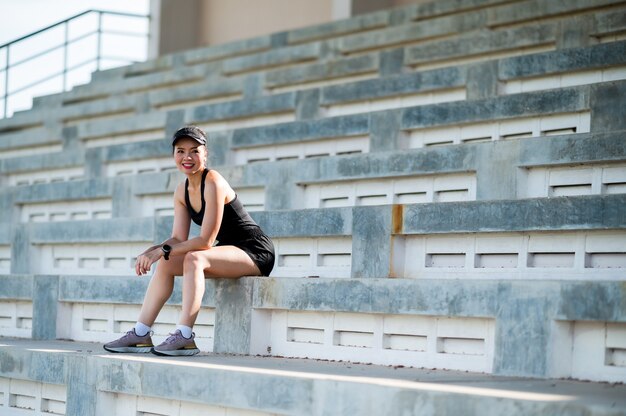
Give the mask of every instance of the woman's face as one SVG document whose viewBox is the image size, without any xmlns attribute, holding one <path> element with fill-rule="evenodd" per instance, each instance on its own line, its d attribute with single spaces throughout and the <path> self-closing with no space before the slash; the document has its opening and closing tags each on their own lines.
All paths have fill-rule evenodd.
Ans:
<svg viewBox="0 0 626 416">
<path fill-rule="evenodd" d="M 190 138 L 181 138 L 176 141 L 174 147 L 174 157 L 177 168 L 182 172 L 186 174 L 192 174 L 203 171 L 205 167 L 207 154 L 206 146 L 202 145 Z"/>
</svg>

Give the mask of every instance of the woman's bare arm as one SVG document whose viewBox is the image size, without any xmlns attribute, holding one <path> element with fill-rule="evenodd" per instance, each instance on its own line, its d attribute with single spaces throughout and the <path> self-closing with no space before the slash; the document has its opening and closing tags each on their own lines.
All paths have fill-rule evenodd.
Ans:
<svg viewBox="0 0 626 416">
<path fill-rule="evenodd" d="M 161 247 L 166 244 L 172 246 L 177 245 L 188 239 L 189 229 L 191 219 L 182 201 L 184 197 L 184 189 L 181 184 L 177 188 L 174 194 L 174 223 L 172 229 L 172 234 L 169 239 L 158 245 L 151 246 L 137 257 L 135 268 L 136 274 L 140 276 L 148 272 L 152 264 L 159 260 L 163 255 Z"/>
</svg>

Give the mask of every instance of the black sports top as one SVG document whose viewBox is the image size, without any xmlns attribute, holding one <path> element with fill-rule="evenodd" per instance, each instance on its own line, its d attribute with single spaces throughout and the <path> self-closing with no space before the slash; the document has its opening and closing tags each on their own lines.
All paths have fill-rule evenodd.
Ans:
<svg viewBox="0 0 626 416">
<path fill-rule="evenodd" d="M 243 205 L 236 195 L 234 199 L 225 205 L 221 224 L 216 238 L 217 242 L 216 246 L 231 245 L 238 247 L 248 254 L 252 259 L 256 263 L 263 275 L 268 276 L 273 267 L 274 261 L 274 248 L 272 242 L 251 217 L 245 209 Z M 207 169 L 202 173 L 201 192 L 201 196 L 202 206 L 200 212 L 195 212 L 190 203 L 188 188 L 189 183 L 188 178 L 185 185 L 185 200 L 187 208 L 192 220 L 198 225 L 202 225 L 202 221 L 204 216 L 206 205 L 204 197 L 205 184 L 205 180 L 209 170 Z"/>
<path fill-rule="evenodd" d="M 187 209 L 194 223 L 201 226 L 204 215 L 206 203 L 204 198 L 205 184 L 205 180 L 209 170 L 205 169 L 202 175 L 201 186 L 201 209 L 198 213 L 194 210 L 190 202 L 188 189 L 189 181 L 187 178 L 185 185 L 185 200 Z"/>
</svg>

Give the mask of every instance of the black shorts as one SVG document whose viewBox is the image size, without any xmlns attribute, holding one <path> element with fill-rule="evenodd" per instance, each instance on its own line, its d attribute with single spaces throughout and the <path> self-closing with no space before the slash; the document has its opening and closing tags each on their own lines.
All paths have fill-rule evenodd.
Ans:
<svg viewBox="0 0 626 416">
<path fill-rule="evenodd" d="M 275 258 L 274 246 L 270 238 L 262 232 L 258 232 L 248 238 L 232 242 L 219 242 L 216 246 L 225 245 L 232 245 L 237 247 L 247 253 L 257 266 L 263 276 L 269 276 L 274 266 Z"/>
</svg>

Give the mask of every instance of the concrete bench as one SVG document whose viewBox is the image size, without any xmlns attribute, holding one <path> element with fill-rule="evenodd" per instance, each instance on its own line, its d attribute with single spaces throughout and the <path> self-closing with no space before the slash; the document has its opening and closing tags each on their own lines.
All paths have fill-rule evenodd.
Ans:
<svg viewBox="0 0 626 416">
<path fill-rule="evenodd" d="M 591 415 L 611 414 L 622 415 L 624 388 L 620 385 L 607 388 L 603 384 L 556 380 L 520 379 L 459 372 L 446 372 L 290 359 L 212 355 L 174 360 L 156 359 L 143 355 L 135 356 L 98 353 L 95 344 L 57 341 L 42 342 L 7 340 L 2 347 L 2 361 L 6 370 L 1 387 L 9 411 L 29 406 L 36 411 L 42 409 L 60 414 L 93 416 L 109 412 L 122 416 L 157 412 L 162 415 L 173 416 L 182 412 L 186 414 L 237 414 L 249 416 L 268 416 L 281 414 L 319 415 L 328 414 L 345 415 L 374 413 L 379 415 L 410 414 L 453 414 L 462 409 L 466 414 L 503 413 L 512 414 L 580 412 Z M 386 400 L 390 395 L 402 399 Z"/>
<path fill-rule="evenodd" d="M 230 130 L 251 126 L 272 124 L 295 120 L 299 105 L 299 97 L 297 93 L 290 92 L 271 96 L 254 98 L 237 101 L 204 105 L 185 109 L 182 122 L 189 124 L 196 124 L 208 132 Z"/>
<path fill-rule="evenodd" d="M 71 274 L 124 275 L 132 274 L 135 257 L 155 241 L 163 241 L 170 236 L 173 217 L 161 217 L 97 219 L 93 215 L 91 220 L 82 220 L 25 223 L 19 226 L 12 226 L 14 238 L 11 243 L 12 257 L 10 266 L 14 272 Z M 288 212 L 254 213 L 254 216 L 273 238 L 278 252 L 283 254 L 274 271 L 274 275 L 285 276 L 295 269 L 300 273 L 342 277 L 349 277 L 351 256 L 351 211 L 348 207 L 307 212 Z M 306 267 L 300 261 L 304 256 L 321 259 L 319 263 L 310 261 Z M 34 264 L 30 260 L 35 254 L 39 260 Z M 71 206 L 67 211 L 72 212 Z"/>
<path fill-rule="evenodd" d="M 286 43 L 290 45 L 303 43 L 342 36 L 359 32 L 382 28 L 391 25 L 400 23 L 399 15 L 406 13 L 408 15 L 413 13 L 413 6 L 405 6 L 392 11 L 384 11 L 371 13 L 337 21 L 309 27 L 291 30 L 286 33 Z"/>
<path fill-rule="evenodd" d="M 263 86 L 268 92 L 273 93 L 303 89 L 309 89 L 329 85 L 350 82 L 357 80 L 374 78 L 378 77 L 381 64 L 380 54 L 373 53 L 354 57 L 331 59 L 318 63 L 306 64 L 280 69 L 267 70 L 263 75 Z"/>
<path fill-rule="evenodd" d="M 231 148 L 234 153 L 234 164 L 241 164 L 264 160 L 270 161 L 288 158 L 304 158 L 313 156 L 371 152 L 404 148 L 416 148 L 428 146 L 498 140 L 559 134 L 593 132 L 603 132 L 621 129 L 619 120 L 611 115 L 612 103 L 620 100 L 615 96 L 625 83 L 617 81 L 596 86 L 580 86 L 551 91 L 517 94 L 479 100 L 425 105 L 377 113 L 343 116 L 317 120 L 305 120 L 274 125 L 235 130 L 232 136 Z M 601 117 L 599 112 L 590 109 L 601 105 L 606 114 Z"/>
<path fill-rule="evenodd" d="M 509 281 L 404 279 L 301 279 L 243 278 L 236 280 L 207 280 L 205 296 L 197 327 L 198 339 L 204 351 L 270 356 L 281 356 L 470 371 L 512 376 L 568 378 L 615 382 L 624 381 L 626 373 L 621 357 L 626 346 L 623 340 L 626 318 L 621 307 L 625 295 L 619 288 L 622 282 L 592 281 L 579 282 L 527 280 L 523 278 Z M 24 338 L 30 337 L 28 325 L 32 324 L 32 337 L 36 339 L 69 338 L 80 341 L 103 342 L 133 326 L 141 303 L 147 280 L 133 277 L 59 276 L 27 276 L 12 275 L 0 277 L 7 290 L 2 297 L 3 311 L 15 306 L 14 322 L 24 328 L 13 330 L 12 335 Z M 174 293 L 155 326 L 155 337 L 162 338 L 174 327 L 180 303 L 180 288 L 178 280 Z M 30 301 L 30 287 L 36 296 Z M 604 302 L 596 304 L 599 296 Z"/>
<path fill-rule="evenodd" d="M 201 48 L 165 55 L 152 60 L 135 64 L 129 66 L 105 70 L 94 73 L 93 82 L 107 82 L 115 79 L 119 80 L 125 77 L 135 77 L 160 72 L 165 72 L 182 65 L 194 65 L 241 55 L 249 54 L 271 49 L 273 46 L 273 35 L 267 35 L 254 38 L 231 42 L 224 44 Z"/>
<path fill-rule="evenodd" d="M 32 110 L 27 110 L 15 112 L 10 118 L 6 118 L 0 119 L 0 132 L 4 133 L 13 133 L 20 130 L 41 127 L 46 119 L 46 115 L 40 111 L 33 111 Z"/>
<path fill-rule="evenodd" d="M 162 112 L 153 112 L 149 113 L 117 118 L 113 124 L 110 120 L 97 120 L 79 124 L 77 127 L 78 133 L 78 138 L 82 141 L 86 147 L 91 147 L 137 141 L 144 141 L 164 137 L 164 133 L 166 118 L 166 113 Z"/>
<path fill-rule="evenodd" d="M 620 241 L 623 237 L 624 219 L 620 212 L 625 196 L 618 194 L 533 199 L 367 206 L 280 211 L 258 211 L 251 215 L 276 243 L 277 261 L 272 276 L 371 277 L 447 277 L 514 278 L 520 274 L 541 278 L 557 268 L 564 268 L 563 279 L 585 279 L 593 275 L 612 280 L 621 278 L 615 271 L 623 268 L 626 249 Z M 12 225 L 12 273 L 31 273 L 125 275 L 131 273 L 135 255 L 155 241 L 162 241 L 169 237 L 172 221 L 170 216 L 100 219 L 93 215 L 91 220 L 32 222 Z M 32 255 L 41 260 L 31 265 Z M 493 269 L 508 269 L 500 275 Z M 463 236 L 468 233 L 479 233 L 475 236 Z"/>
<path fill-rule="evenodd" d="M 566 282 L 494 281 L 422 280 L 418 282 L 403 279 L 321 280 L 255 280 L 251 334 L 252 353 L 263 354 L 268 345 L 274 355 L 345 360 L 388 364 L 399 363 L 427 367 L 469 369 L 497 374 L 623 380 L 626 374 L 620 363 L 613 366 L 601 358 L 612 355 L 611 347 L 597 344 L 609 329 L 609 344 L 625 330 L 623 313 L 617 312 L 624 295 L 616 288 L 620 283 L 597 282 Z M 576 362 L 588 347 L 595 344 L 593 351 L 594 360 Z M 593 296 L 603 296 L 606 302 L 601 311 L 594 306 Z M 590 330 L 589 338 L 579 338 L 579 331 Z"/>
<path fill-rule="evenodd" d="M 68 181 L 80 178 L 84 178 L 86 174 L 84 153 L 78 149 L 71 149 L 57 153 L 53 153 L 55 157 L 50 157 L 50 154 L 37 154 L 30 156 L 20 156 L 4 159 L 0 159 L 0 172 L 2 172 L 1 179 L 3 186 L 18 186 L 42 183 L 46 183 Z"/>
<path fill-rule="evenodd" d="M 349 36 L 340 39 L 340 49 L 345 53 L 419 40 L 424 40 L 434 37 L 459 33 L 484 28 L 493 28 L 497 29 L 509 25 L 520 25 L 558 18 L 568 19 L 570 13 L 587 13 L 586 17 L 605 6 L 614 5 L 619 7 L 619 2 L 609 1 L 600 3 L 570 4 L 555 4 L 548 1 L 535 2 L 532 7 L 528 7 L 528 3 L 518 2 L 498 5 L 499 1 L 491 2 L 468 2 L 460 6 L 447 2 L 428 3 L 415 5 L 411 8 L 399 9 L 400 15 L 395 18 L 402 21 L 405 25 L 386 29 L 380 29 L 366 33 Z M 602 21 L 609 15 L 600 12 L 595 19 Z"/>
<path fill-rule="evenodd" d="M 435 147 L 344 156 L 252 164 L 238 167 L 224 166 L 219 168 L 251 211 L 403 203 L 459 201 L 622 193 L 626 182 L 625 162 L 626 152 L 622 133 L 591 133 L 526 139 L 520 143 L 509 141 L 458 146 Z M 9 171 L 3 173 L 8 186 L 1 194 L 7 212 L 14 212 L 21 222 L 69 220 L 72 212 L 85 214 L 75 219 L 172 215 L 172 192 L 183 177 L 174 171 L 169 146 L 164 142 L 147 143 L 110 146 L 88 152 L 89 168 L 85 173 L 82 167 L 53 171 L 40 165 L 35 176 Z M 54 204 L 70 204 L 64 209 L 55 211 Z M 77 169 L 82 180 L 69 176 Z M 1 220 L 9 222 L 13 216 L 7 215 Z M 93 179 L 84 179 L 88 172 Z"/>
<path fill-rule="evenodd" d="M 157 72 L 140 76 L 135 76 L 121 77 L 117 79 L 106 78 L 100 81 L 77 86 L 70 91 L 55 95 L 49 98 L 39 100 L 37 104 L 44 105 L 50 105 L 51 103 L 70 104 L 84 103 L 112 96 L 116 94 L 139 92 L 146 91 L 173 84 L 183 84 L 203 80 L 207 75 L 211 73 L 211 66 L 206 64 L 186 67 L 176 67 L 176 70 L 164 71 Z"/>
<path fill-rule="evenodd" d="M 574 48 L 532 55 L 528 55 L 503 59 L 498 62 L 498 79 L 503 83 L 502 92 L 506 94 L 550 88 L 559 88 L 586 83 L 606 82 L 618 79 L 623 79 L 624 74 L 626 43 L 622 41 L 596 45 L 587 47 Z"/>
<path fill-rule="evenodd" d="M 57 108 L 55 118 L 67 128 L 78 124 L 82 122 L 87 122 L 105 119 L 113 120 L 139 113 L 144 112 L 145 102 L 142 95 L 138 94 L 120 94 L 103 97 L 99 99 L 81 101 L 72 103 L 71 101 L 58 103 L 55 107 L 51 105 L 44 99 L 47 97 L 42 97 L 42 102 L 38 103 L 34 98 L 33 112 L 40 108 L 44 108 L 49 112 L 53 112 L 52 108 Z"/>
<path fill-rule="evenodd" d="M 80 275 L 69 276 L 11 275 L 0 276 L 5 288 L 0 298 L 0 307 L 2 319 L 3 336 L 39 339 L 71 339 L 95 342 L 107 342 L 132 328 L 137 319 L 149 279 L 134 276 Z M 202 307 L 202 312 L 194 328 L 197 338 L 198 346 L 205 351 L 214 351 L 214 331 L 216 315 L 215 305 L 216 281 L 208 280 Z M 153 328 L 156 337 L 161 338 L 174 331 L 181 308 L 182 290 L 180 279 L 177 279 L 172 296 L 159 315 L 158 321 Z"/>
<path fill-rule="evenodd" d="M 26 155 L 59 152 L 62 148 L 63 142 L 60 129 L 49 129 L 43 126 L 38 126 L 21 131 L 5 133 L 1 135 L 0 146 L 0 159 L 6 159 Z"/>
</svg>

